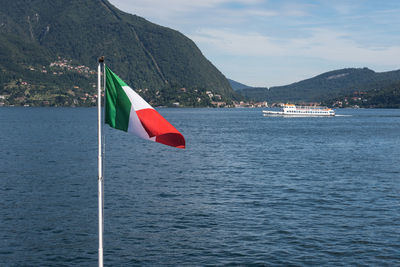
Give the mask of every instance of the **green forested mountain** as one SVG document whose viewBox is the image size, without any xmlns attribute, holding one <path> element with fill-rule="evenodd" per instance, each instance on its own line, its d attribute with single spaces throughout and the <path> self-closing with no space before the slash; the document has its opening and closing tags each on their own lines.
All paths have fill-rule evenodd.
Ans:
<svg viewBox="0 0 400 267">
<path fill-rule="evenodd" d="M 323 101 L 324 105 L 335 107 L 350 107 L 373 108 L 400 108 L 400 82 L 395 82 L 384 87 L 380 89 L 374 89 L 367 91 L 355 91 L 351 94 L 347 94 L 342 96 L 330 99 Z"/>
<path fill-rule="evenodd" d="M 234 93 L 228 81 L 203 55 L 194 43 L 179 32 L 151 23 L 140 17 L 122 12 L 105 0 L 0 0 L 0 95 L 7 95 L 14 99 L 24 99 L 29 102 L 46 98 L 51 102 L 57 97 L 60 104 L 69 104 L 73 101 L 78 101 L 93 91 L 93 85 L 96 81 L 95 73 L 98 57 L 104 55 L 108 66 L 149 101 L 156 105 L 163 105 L 178 102 L 193 106 L 210 105 L 210 100 L 204 91 L 210 91 L 221 95 L 224 100 L 230 100 Z"/>
<path fill-rule="evenodd" d="M 278 102 L 319 102 L 332 99 L 351 94 L 355 91 L 366 91 L 383 89 L 397 82 L 400 82 L 400 70 L 378 73 L 366 68 L 359 69 L 355 68 L 347 68 L 324 73 L 315 77 L 288 85 L 268 88 L 254 88 L 242 89 L 237 92 L 250 99 L 261 101 Z"/>
</svg>

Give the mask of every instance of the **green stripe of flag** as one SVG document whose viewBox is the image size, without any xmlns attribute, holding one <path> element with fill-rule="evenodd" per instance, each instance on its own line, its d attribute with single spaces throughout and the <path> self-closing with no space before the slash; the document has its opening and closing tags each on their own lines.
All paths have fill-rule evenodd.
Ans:
<svg viewBox="0 0 400 267">
<path fill-rule="evenodd" d="M 121 130 L 126 131 L 128 130 L 129 120 L 131 108 L 131 103 L 122 86 L 127 86 L 125 82 L 123 81 L 106 66 L 105 65 L 106 81 L 106 86 L 105 115 L 105 123 L 109 124 L 112 127 Z"/>
</svg>

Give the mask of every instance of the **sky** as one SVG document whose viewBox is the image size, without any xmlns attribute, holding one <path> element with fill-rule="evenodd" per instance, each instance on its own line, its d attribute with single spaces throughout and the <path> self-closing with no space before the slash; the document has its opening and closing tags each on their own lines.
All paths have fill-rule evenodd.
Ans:
<svg viewBox="0 0 400 267">
<path fill-rule="evenodd" d="M 344 68 L 360 68 L 367 67 L 378 72 L 400 69 L 400 1 L 394 0 L 259 0 L 109 0 L 112 4 L 123 11 L 140 16 L 151 22 L 177 30 L 193 40 L 207 59 L 211 61 L 226 77 L 250 86 L 270 87 L 288 84 L 313 77 L 327 71 Z"/>
</svg>

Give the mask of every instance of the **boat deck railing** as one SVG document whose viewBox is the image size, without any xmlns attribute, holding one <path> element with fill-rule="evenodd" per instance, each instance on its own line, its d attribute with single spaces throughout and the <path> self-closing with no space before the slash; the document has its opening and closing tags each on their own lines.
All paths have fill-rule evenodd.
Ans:
<svg viewBox="0 0 400 267">
<path fill-rule="evenodd" d="M 330 110 L 330 108 L 323 106 L 295 106 L 295 107 L 298 111 L 299 109 L 304 110 Z M 287 106 L 283 106 L 283 108 L 288 108 Z"/>
</svg>

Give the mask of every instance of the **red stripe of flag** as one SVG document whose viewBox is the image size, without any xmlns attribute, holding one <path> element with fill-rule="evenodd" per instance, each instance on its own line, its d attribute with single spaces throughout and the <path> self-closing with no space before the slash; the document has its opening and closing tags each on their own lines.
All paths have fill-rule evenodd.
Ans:
<svg viewBox="0 0 400 267">
<path fill-rule="evenodd" d="M 155 141 L 163 144 L 183 149 L 185 148 L 185 140 L 182 134 L 164 118 L 159 114 L 156 110 L 147 108 L 149 109 L 143 109 L 136 111 L 137 114 L 144 128 L 150 137 L 156 137 Z"/>
</svg>

